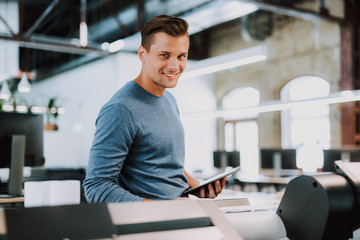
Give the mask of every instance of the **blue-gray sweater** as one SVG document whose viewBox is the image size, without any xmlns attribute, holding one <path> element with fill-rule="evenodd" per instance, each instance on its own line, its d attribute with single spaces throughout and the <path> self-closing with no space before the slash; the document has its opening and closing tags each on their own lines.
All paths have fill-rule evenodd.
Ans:
<svg viewBox="0 0 360 240">
<path fill-rule="evenodd" d="M 183 172 L 184 168 L 184 133 L 175 99 L 167 90 L 162 97 L 152 95 L 132 80 L 118 91 L 102 108 L 96 121 L 96 130 L 93 143 L 91 148 L 87 173 L 83 185 L 86 197 L 89 202 L 109 202 L 140 201 L 145 198 L 152 199 L 172 199 L 182 196 L 183 191 L 188 188 L 187 180 Z"/>
</svg>

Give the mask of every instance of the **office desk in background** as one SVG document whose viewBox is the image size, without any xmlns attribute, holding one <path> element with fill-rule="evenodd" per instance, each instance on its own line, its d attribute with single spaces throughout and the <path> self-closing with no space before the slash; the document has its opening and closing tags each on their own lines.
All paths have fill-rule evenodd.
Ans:
<svg viewBox="0 0 360 240">
<path fill-rule="evenodd" d="M 24 205 L 24 197 L 22 196 L 16 197 L 12 197 L 3 195 L 2 197 L 0 194 L 0 208 L 4 208 L 11 207 L 11 208 L 18 207 L 23 207 Z"/>
<path fill-rule="evenodd" d="M 255 178 L 250 178 L 242 176 L 239 174 L 234 177 L 234 181 L 233 185 L 234 189 L 237 189 L 246 192 L 265 192 L 270 193 L 283 192 L 290 181 L 296 177 L 296 175 L 292 176 L 286 175 L 288 176 L 280 177 L 275 177 L 261 174 Z M 235 188 L 238 186 L 240 188 Z"/>
<path fill-rule="evenodd" d="M 22 197 L 6 197 L 0 196 L 0 204 L 13 203 L 23 203 L 24 201 L 24 197 L 20 196 Z"/>
</svg>

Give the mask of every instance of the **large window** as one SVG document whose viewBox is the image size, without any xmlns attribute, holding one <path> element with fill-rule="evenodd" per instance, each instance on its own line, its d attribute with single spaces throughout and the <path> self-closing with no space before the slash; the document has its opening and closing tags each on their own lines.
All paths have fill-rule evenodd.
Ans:
<svg viewBox="0 0 360 240">
<path fill-rule="evenodd" d="M 255 177 L 258 175 L 259 167 L 258 145 L 259 143 L 258 124 L 256 120 L 259 114 L 251 114 L 247 115 L 242 115 L 237 117 L 225 119 L 225 151 L 231 151 L 235 150 L 240 151 L 240 158 L 242 169 L 242 173 L 247 177 Z M 258 105 L 260 101 L 260 95 L 258 90 L 248 87 L 241 87 L 230 90 L 230 92 L 223 97 L 222 104 L 223 109 L 227 109 L 254 106 Z"/>
<path fill-rule="evenodd" d="M 281 112 L 282 146 L 284 148 L 297 148 L 297 161 L 298 167 L 303 169 L 306 171 L 314 171 L 318 168 L 321 168 L 323 163 L 322 153 L 321 149 L 330 147 L 330 133 L 329 106 L 325 104 L 319 104 L 310 106 L 306 105 L 297 107 L 290 110 L 286 110 Z M 331 90 L 328 82 L 321 78 L 313 76 L 302 76 L 291 81 L 281 90 L 281 100 L 286 101 L 296 101 L 327 96 Z"/>
</svg>

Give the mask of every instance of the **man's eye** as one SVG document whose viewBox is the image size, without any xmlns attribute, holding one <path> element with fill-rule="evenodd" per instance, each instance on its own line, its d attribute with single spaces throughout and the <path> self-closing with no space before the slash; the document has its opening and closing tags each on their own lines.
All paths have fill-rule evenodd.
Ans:
<svg viewBox="0 0 360 240">
<path fill-rule="evenodd" d="M 160 55 L 166 58 L 170 57 L 169 56 L 168 54 L 162 54 Z"/>
</svg>

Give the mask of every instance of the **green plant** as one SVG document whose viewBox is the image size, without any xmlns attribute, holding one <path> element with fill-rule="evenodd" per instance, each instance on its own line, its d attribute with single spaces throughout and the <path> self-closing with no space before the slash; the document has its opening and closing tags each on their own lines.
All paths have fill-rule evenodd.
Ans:
<svg viewBox="0 0 360 240">
<path fill-rule="evenodd" d="M 17 102 L 15 98 L 15 97 L 12 96 L 9 101 L 11 105 L 13 108 L 13 110 L 11 111 L 16 112 L 17 111 L 16 106 L 17 108 Z"/>
<path fill-rule="evenodd" d="M 52 118 L 55 122 L 59 115 L 58 110 L 59 107 L 56 104 L 56 102 L 57 98 L 53 97 L 54 98 L 50 98 L 48 104 L 46 112 L 47 119 L 47 123 L 51 123 Z"/>
</svg>

